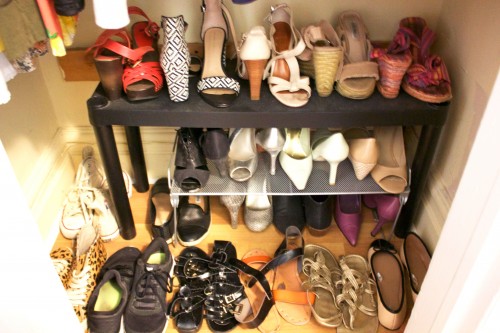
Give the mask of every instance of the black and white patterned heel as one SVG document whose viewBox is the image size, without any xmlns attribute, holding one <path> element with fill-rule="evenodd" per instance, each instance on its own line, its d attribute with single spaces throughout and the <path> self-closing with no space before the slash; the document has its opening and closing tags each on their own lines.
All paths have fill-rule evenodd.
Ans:
<svg viewBox="0 0 500 333">
<path fill-rule="evenodd" d="M 182 15 L 181 16 L 171 17 L 162 16 L 162 26 L 164 34 L 164 43 L 161 55 L 161 65 L 164 72 L 168 89 L 170 99 L 175 102 L 179 102 L 186 101 L 189 96 L 189 80 L 190 56 L 185 37 L 185 29 L 187 25 Z"/>
<path fill-rule="evenodd" d="M 229 38 L 229 32 L 232 36 L 234 41 L 236 36 L 234 26 L 228 10 L 222 3 L 222 0 L 203 0 L 203 21 L 201 35 L 203 42 L 204 52 L 203 67 L 200 79 L 197 84 L 197 91 L 204 101 L 210 105 L 221 108 L 228 107 L 235 101 L 239 94 L 240 88 L 239 82 L 227 75 L 225 71 L 225 51 L 226 43 Z"/>
</svg>

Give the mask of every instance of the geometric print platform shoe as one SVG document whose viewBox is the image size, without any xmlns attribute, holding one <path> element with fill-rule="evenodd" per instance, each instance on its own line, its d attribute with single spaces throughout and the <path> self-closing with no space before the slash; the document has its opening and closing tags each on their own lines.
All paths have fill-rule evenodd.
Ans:
<svg viewBox="0 0 500 333">
<path fill-rule="evenodd" d="M 181 102 L 187 100 L 189 96 L 189 91 L 188 87 L 189 81 L 188 77 L 189 73 L 190 56 L 184 34 L 187 26 L 182 15 L 175 17 L 170 17 L 162 16 L 161 24 L 164 32 L 164 44 L 162 49 L 160 61 L 166 80 L 170 99 L 174 102 Z"/>
</svg>

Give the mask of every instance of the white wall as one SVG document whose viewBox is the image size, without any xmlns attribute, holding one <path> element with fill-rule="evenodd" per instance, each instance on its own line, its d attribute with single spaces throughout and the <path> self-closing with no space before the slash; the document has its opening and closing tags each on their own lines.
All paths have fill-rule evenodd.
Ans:
<svg viewBox="0 0 500 333">
<path fill-rule="evenodd" d="M 424 205 L 417 229 L 434 249 L 459 183 L 487 103 L 500 66 L 500 44 L 498 40 L 498 31 L 500 31 L 500 22 L 497 17 L 500 12 L 500 2 L 496 0 L 469 1 L 465 0 L 445 0 L 436 26 L 437 40 L 432 50 L 445 60 L 452 82 L 453 97 L 447 120 L 431 171 L 431 175 L 424 201 Z M 489 164 L 485 160 L 485 168 Z"/>
</svg>

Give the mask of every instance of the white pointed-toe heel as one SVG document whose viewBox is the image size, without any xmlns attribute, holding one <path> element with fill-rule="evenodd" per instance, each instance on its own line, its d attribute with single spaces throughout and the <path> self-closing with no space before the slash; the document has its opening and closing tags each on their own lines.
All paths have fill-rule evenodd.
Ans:
<svg viewBox="0 0 500 333">
<path fill-rule="evenodd" d="M 305 128 L 303 129 L 286 129 L 286 137 L 283 149 L 279 155 L 279 159 L 281 166 L 290 179 L 297 188 L 299 190 L 303 190 L 306 186 L 308 180 L 312 170 L 313 160 L 311 153 L 310 140 L 310 128 Z"/>
<path fill-rule="evenodd" d="M 349 147 L 344 137 L 340 132 L 332 134 L 331 132 L 326 129 L 319 129 L 314 134 L 312 142 L 312 159 L 315 161 L 327 161 L 330 166 L 329 184 L 335 186 L 337 170 L 339 163 L 346 159 L 348 157 Z"/>
<path fill-rule="evenodd" d="M 276 159 L 280 152 L 283 148 L 285 141 L 285 135 L 283 129 L 275 128 L 257 129 L 256 136 L 256 143 L 264 149 L 270 156 L 270 174 L 275 176 L 276 164 Z"/>
</svg>

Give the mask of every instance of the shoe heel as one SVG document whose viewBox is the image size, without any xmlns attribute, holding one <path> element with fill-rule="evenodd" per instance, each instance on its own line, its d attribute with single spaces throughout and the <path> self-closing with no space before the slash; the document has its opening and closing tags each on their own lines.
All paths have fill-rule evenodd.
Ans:
<svg viewBox="0 0 500 333">
<path fill-rule="evenodd" d="M 379 216 L 378 221 L 375 227 L 371 232 L 371 236 L 374 237 L 377 235 L 383 226 L 384 225 L 387 223 L 394 222 L 390 220 L 383 217 Z"/>
<path fill-rule="evenodd" d="M 162 16 L 162 24 L 164 35 L 164 43 L 161 56 L 160 61 L 165 77 L 170 99 L 174 102 L 179 102 L 186 101 L 189 97 L 189 64 L 190 56 L 184 34 L 185 30 L 185 23 L 182 15 L 175 17 L 170 17 Z M 177 50 L 174 52 L 171 50 Z"/>
<path fill-rule="evenodd" d="M 99 75 L 102 86 L 108 99 L 112 101 L 120 98 L 122 94 L 123 88 L 122 78 L 123 74 L 123 66 L 121 58 L 110 60 L 95 60 L 96 69 Z"/>
<path fill-rule="evenodd" d="M 264 70 L 267 64 L 267 58 L 262 60 L 244 60 L 245 66 L 248 72 L 248 76 L 250 85 L 250 96 L 251 100 L 260 100 L 261 87 L 263 76 Z"/>
<path fill-rule="evenodd" d="M 352 161 L 352 165 L 355 173 L 355 175 L 358 180 L 362 180 L 368 176 L 368 175 L 375 166 L 377 164 L 368 164 L 360 162 Z"/>
<path fill-rule="evenodd" d="M 330 167 L 329 182 L 330 185 L 335 185 L 336 181 L 336 178 L 338 166 L 339 163 L 337 162 L 329 162 Z"/>
<path fill-rule="evenodd" d="M 224 157 L 224 158 L 212 160 L 216 167 L 219 173 L 220 177 L 226 177 L 228 176 L 227 157 Z"/>
<path fill-rule="evenodd" d="M 245 199 L 245 195 L 225 195 L 220 197 L 220 201 L 227 209 L 230 215 L 231 225 L 232 229 L 236 229 L 238 225 L 238 220 L 240 207 Z"/>
<path fill-rule="evenodd" d="M 268 151 L 268 152 L 270 156 L 270 173 L 271 175 L 275 175 L 276 169 L 276 160 L 281 150 L 275 150 L 271 151 Z"/>
</svg>

